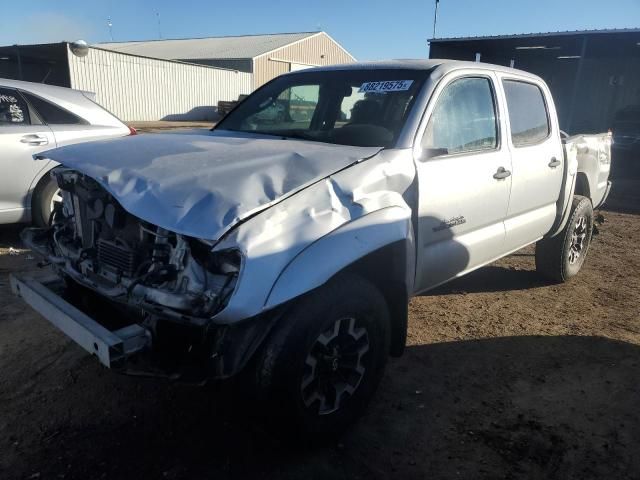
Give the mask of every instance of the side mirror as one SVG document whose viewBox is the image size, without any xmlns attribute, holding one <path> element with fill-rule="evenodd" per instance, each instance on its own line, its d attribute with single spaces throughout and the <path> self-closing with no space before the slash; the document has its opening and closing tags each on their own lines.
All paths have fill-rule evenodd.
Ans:
<svg viewBox="0 0 640 480">
<path fill-rule="evenodd" d="M 425 148 L 420 151 L 419 161 L 424 162 L 437 157 L 449 154 L 448 149 L 444 148 Z"/>
</svg>

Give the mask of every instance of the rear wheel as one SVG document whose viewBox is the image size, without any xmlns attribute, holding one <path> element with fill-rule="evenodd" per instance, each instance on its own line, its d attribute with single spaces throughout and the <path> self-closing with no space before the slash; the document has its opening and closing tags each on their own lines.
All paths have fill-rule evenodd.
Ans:
<svg viewBox="0 0 640 480">
<path fill-rule="evenodd" d="M 267 417 L 276 423 L 278 428 L 288 427 L 298 438 L 302 435 L 309 441 L 326 439 L 340 433 L 359 416 L 373 395 L 382 376 L 389 350 L 389 313 L 384 298 L 374 286 L 360 277 L 350 276 L 338 279 L 302 298 L 280 322 L 265 343 L 256 360 L 256 386 L 263 405 L 268 405 Z"/>
<path fill-rule="evenodd" d="M 593 225 L 593 211 L 590 199 L 582 196 L 575 196 L 572 205 L 570 216 L 563 230 L 554 237 L 541 240 L 536 244 L 536 270 L 548 278 L 559 282 L 563 282 L 574 276 L 579 272 L 585 261 L 591 241 Z"/>
<path fill-rule="evenodd" d="M 47 174 L 37 186 L 33 194 L 32 203 L 32 222 L 39 227 L 44 228 L 49 226 L 49 220 L 54 207 L 55 203 L 63 201 L 56 181 Z"/>
</svg>

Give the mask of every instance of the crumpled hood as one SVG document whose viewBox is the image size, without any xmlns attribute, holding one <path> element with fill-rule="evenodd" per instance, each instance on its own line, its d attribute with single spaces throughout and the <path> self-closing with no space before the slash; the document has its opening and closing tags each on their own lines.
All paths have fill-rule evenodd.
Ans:
<svg viewBox="0 0 640 480">
<path fill-rule="evenodd" d="M 355 147 L 261 136 L 229 135 L 209 132 L 205 135 L 148 134 L 67 146 L 41 153 L 36 157 L 46 157 L 92 177 L 111 193 L 129 213 L 168 230 L 203 239 L 217 240 L 230 228 L 243 219 L 327 176 L 360 160 L 375 155 L 381 148 Z"/>
</svg>

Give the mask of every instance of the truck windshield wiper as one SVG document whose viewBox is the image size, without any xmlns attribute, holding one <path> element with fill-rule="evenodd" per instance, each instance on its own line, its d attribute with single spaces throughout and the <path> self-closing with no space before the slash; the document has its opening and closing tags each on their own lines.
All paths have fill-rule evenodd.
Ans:
<svg viewBox="0 0 640 480">
<path fill-rule="evenodd" d="M 314 141 L 322 141 L 322 140 L 312 135 L 307 134 L 300 132 L 296 132 L 288 130 L 280 131 L 243 130 L 237 129 L 229 129 L 229 131 L 254 134 L 265 135 L 283 138 L 288 139 L 300 139 Z"/>
</svg>

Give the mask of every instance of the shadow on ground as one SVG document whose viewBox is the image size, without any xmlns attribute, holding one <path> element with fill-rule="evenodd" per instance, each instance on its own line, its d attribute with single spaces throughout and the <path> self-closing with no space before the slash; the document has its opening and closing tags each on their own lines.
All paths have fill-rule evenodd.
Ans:
<svg viewBox="0 0 640 480">
<path fill-rule="evenodd" d="M 23 248 L 19 236 L 20 232 L 28 225 L 26 224 L 12 224 L 10 225 L 0 225 L 0 249 L 17 248 Z"/>
<path fill-rule="evenodd" d="M 6 384 L 0 395 L 0 403 L 20 403 L 19 415 L 2 421 L 6 435 L 1 449 L 11 454 L 5 457 L 3 478 L 22 478 L 39 473 L 40 478 L 279 478 L 479 478 L 617 478 L 638 478 L 640 467 L 638 452 L 640 433 L 639 406 L 640 347 L 599 337 L 545 337 L 531 336 L 410 346 L 402 359 L 392 361 L 375 400 L 362 420 L 335 446 L 306 450 L 295 449 L 259 427 L 245 408 L 239 408 L 232 389 L 199 389 L 169 385 L 161 381 L 124 378 L 103 370 L 68 344 L 57 353 L 57 359 L 26 384 Z"/>
<path fill-rule="evenodd" d="M 217 107 L 211 106 L 197 106 L 187 112 L 170 114 L 160 119 L 163 121 L 216 121 L 220 119 Z"/>
<path fill-rule="evenodd" d="M 530 289 L 549 285 L 550 283 L 534 270 L 529 270 L 517 269 L 510 267 L 498 265 L 488 265 L 433 290 L 426 292 L 424 295 L 430 296 L 435 295 L 453 295 L 463 293 L 497 292 Z M 518 256 L 531 256 L 531 254 L 518 254 Z"/>
</svg>

